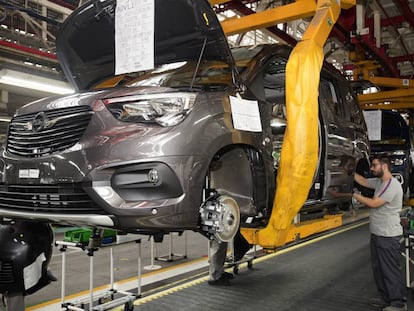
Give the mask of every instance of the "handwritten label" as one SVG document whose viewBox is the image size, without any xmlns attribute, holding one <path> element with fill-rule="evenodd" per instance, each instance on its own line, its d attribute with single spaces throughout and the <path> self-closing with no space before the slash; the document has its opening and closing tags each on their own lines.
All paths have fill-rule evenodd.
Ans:
<svg viewBox="0 0 414 311">
<path fill-rule="evenodd" d="M 154 68 L 154 15 L 155 13 L 154 0 L 118 0 L 115 12 L 115 75 L 146 70 Z"/>
</svg>

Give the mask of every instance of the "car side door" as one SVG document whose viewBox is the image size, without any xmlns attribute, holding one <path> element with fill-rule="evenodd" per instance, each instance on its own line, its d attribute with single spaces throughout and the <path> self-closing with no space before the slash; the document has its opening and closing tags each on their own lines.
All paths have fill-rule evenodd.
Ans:
<svg viewBox="0 0 414 311">
<path fill-rule="evenodd" d="M 322 200 L 343 200 L 349 198 L 347 194 L 351 192 L 353 187 L 353 174 L 355 169 L 354 140 L 354 135 L 355 125 L 352 121 L 350 109 L 346 105 L 346 101 L 340 89 L 341 85 L 340 80 L 333 75 L 322 75 L 320 82 L 320 92 L 319 97 L 324 133 L 324 156 L 325 178 L 324 188 Z"/>
</svg>

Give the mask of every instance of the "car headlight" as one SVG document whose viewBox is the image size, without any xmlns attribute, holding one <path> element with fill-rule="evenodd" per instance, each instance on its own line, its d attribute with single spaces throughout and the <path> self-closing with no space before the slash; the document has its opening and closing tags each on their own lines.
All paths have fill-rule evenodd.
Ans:
<svg viewBox="0 0 414 311">
<path fill-rule="evenodd" d="M 108 109 L 118 120 L 126 122 L 155 122 L 163 126 L 173 126 L 181 122 L 191 110 L 193 107 L 196 95 L 191 93 L 168 93 L 166 94 L 152 94 L 120 97 L 118 98 L 105 99 L 104 102 Z"/>
<path fill-rule="evenodd" d="M 404 159 L 398 158 L 396 159 L 395 159 L 393 164 L 396 166 L 400 166 L 404 164 Z"/>
</svg>

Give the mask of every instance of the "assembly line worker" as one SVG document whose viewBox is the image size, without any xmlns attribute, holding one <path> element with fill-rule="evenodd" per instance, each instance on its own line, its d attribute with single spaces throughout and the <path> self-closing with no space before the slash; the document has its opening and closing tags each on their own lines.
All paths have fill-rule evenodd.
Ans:
<svg viewBox="0 0 414 311">
<path fill-rule="evenodd" d="M 228 242 L 220 242 L 213 238 L 209 242 L 209 277 L 208 284 L 211 285 L 227 286 L 231 285 L 230 280 L 234 278 L 233 273 L 225 272 L 224 267 L 227 254 Z M 233 240 L 234 254 L 234 261 L 236 262 L 242 259 L 244 255 L 251 247 L 251 246 L 242 235 L 239 230 L 238 230 Z"/>
<path fill-rule="evenodd" d="M 402 209 L 403 191 L 400 183 L 391 175 L 391 165 L 388 158 L 373 158 L 371 165 L 372 174 L 379 179 L 367 179 L 356 173 L 355 176 L 355 181 L 361 185 L 375 190 L 373 198 L 366 197 L 358 193 L 353 193 L 353 198 L 370 208 L 370 230 L 371 234 L 370 243 L 373 274 L 380 297 L 371 299 L 369 303 L 373 306 L 380 307 L 384 311 L 394 311 L 407 310 L 406 299 L 406 290 L 402 273 L 399 262 L 399 251 L 400 241 L 403 231 L 400 221 L 400 213 Z"/>
<path fill-rule="evenodd" d="M 218 241 L 214 238 L 209 241 L 209 277 L 208 284 L 211 285 L 227 286 L 230 285 L 230 280 L 234 278 L 233 274 L 228 272 L 224 272 L 224 266 L 227 253 L 228 243 L 224 242 Z"/>
</svg>

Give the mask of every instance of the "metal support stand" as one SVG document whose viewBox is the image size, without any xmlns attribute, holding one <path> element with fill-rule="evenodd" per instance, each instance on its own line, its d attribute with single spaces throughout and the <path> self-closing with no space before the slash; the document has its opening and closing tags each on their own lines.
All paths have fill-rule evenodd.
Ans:
<svg viewBox="0 0 414 311">
<path fill-rule="evenodd" d="M 141 297 L 141 239 L 133 238 L 122 242 L 103 245 L 101 247 L 107 246 L 110 247 L 110 289 L 98 294 L 94 294 L 94 287 L 93 283 L 94 279 L 94 253 L 100 248 L 95 246 L 96 244 L 92 242 L 89 246 L 79 243 L 60 241 L 56 241 L 55 245 L 60 247 L 60 250 L 62 254 L 62 276 L 61 299 L 61 305 L 63 310 L 88 311 L 102 311 L 109 310 L 122 305 L 125 306 L 125 311 L 133 311 L 133 303 L 137 298 Z M 79 248 L 86 252 L 89 257 L 89 297 L 77 300 L 77 301 L 65 302 L 65 289 L 66 275 L 66 250 L 69 248 Z M 133 241 L 137 243 L 138 247 L 138 275 L 137 294 L 118 290 L 114 288 L 114 273 L 113 246 Z M 89 309 L 85 309 L 87 305 L 89 305 Z"/>
<path fill-rule="evenodd" d="M 404 238 L 405 252 L 401 254 L 405 257 L 405 261 L 406 283 L 406 287 L 410 289 L 414 289 L 414 282 L 411 282 L 411 279 L 410 264 L 414 265 L 414 261 L 411 257 L 411 252 L 414 248 L 414 230 L 407 230 L 404 234 Z"/>
<path fill-rule="evenodd" d="M 143 267 L 145 268 L 143 269 L 150 270 L 156 270 L 161 268 L 161 266 L 160 265 L 156 265 L 154 264 L 155 254 L 155 245 L 154 238 L 152 235 L 150 238 L 151 255 L 150 256 L 151 260 L 151 264 Z"/>
<path fill-rule="evenodd" d="M 178 260 L 187 258 L 187 235 L 185 231 L 182 234 L 184 238 L 184 254 L 175 254 L 173 251 L 173 233 L 169 233 L 169 251 L 167 254 L 160 256 L 155 257 L 155 260 L 163 261 L 168 262 L 172 262 Z"/>
</svg>

